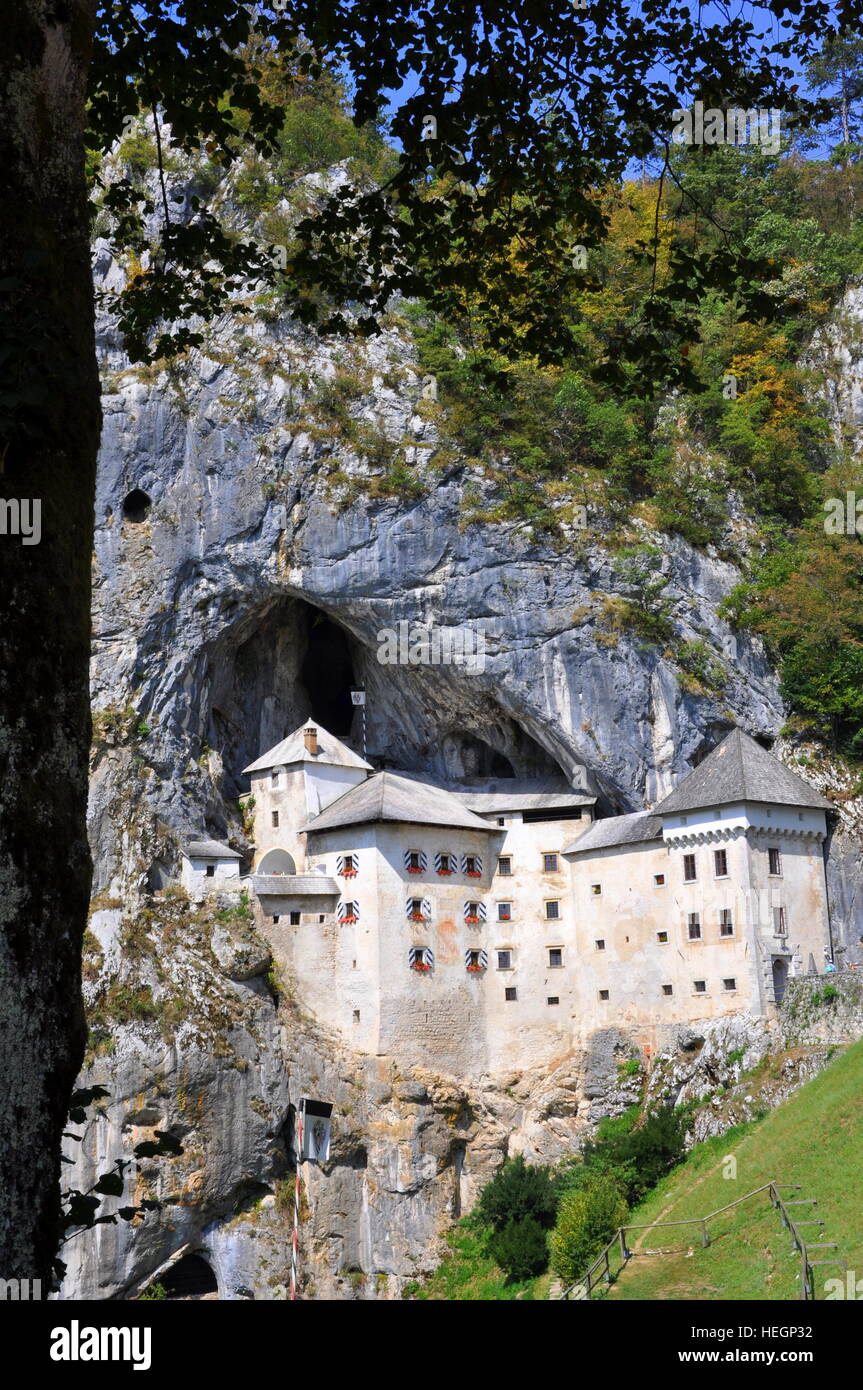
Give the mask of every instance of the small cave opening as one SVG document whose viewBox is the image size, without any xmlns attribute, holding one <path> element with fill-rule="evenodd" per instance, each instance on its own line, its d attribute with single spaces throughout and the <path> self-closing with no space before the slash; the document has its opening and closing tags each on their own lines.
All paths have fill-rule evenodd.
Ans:
<svg viewBox="0 0 863 1390">
<path fill-rule="evenodd" d="M 152 504 L 151 498 L 143 490 L 135 488 L 125 496 L 123 503 L 123 517 L 132 524 L 140 524 L 146 520 L 150 512 Z"/>
<path fill-rule="evenodd" d="M 201 1252 L 185 1255 L 165 1272 L 156 1282 L 162 1286 L 168 1299 L 181 1300 L 191 1300 L 218 1295 L 218 1285 L 214 1272 Z"/>
<path fill-rule="evenodd" d="M 351 698 L 351 690 L 355 685 L 354 667 L 345 631 L 320 611 L 309 607 L 306 611 L 306 653 L 300 668 L 300 677 L 308 693 L 311 717 L 340 739 L 350 735 L 355 710 Z"/>
</svg>

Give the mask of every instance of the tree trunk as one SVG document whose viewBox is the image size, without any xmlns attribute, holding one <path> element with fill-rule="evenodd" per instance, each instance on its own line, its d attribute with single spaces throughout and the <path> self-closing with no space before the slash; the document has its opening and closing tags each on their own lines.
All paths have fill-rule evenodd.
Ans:
<svg viewBox="0 0 863 1390">
<path fill-rule="evenodd" d="M 0 754 L 0 1055 L 3 1077 L 0 1123 L 0 1277 L 47 1278 L 56 1246 L 61 1138 L 70 1092 L 82 1058 L 85 1031 L 80 989 L 80 955 L 89 894 L 90 862 L 86 836 L 86 784 L 89 737 L 88 670 L 90 583 L 95 468 L 100 422 L 89 254 L 83 135 L 87 71 L 94 24 L 94 0 L 12 0 L 5 8 L 0 70 L 0 383 Z"/>
</svg>

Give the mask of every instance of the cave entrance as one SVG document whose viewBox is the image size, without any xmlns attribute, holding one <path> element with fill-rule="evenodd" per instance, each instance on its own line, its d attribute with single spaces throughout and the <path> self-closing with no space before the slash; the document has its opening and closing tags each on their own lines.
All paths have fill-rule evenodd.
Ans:
<svg viewBox="0 0 863 1390">
<path fill-rule="evenodd" d="M 300 669 L 300 676 L 309 698 L 311 718 L 337 737 L 344 738 L 350 735 L 354 711 L 351 699 L 351 690 L 355 685 L 355 676 L 347 637 L 343 629 L 318 610 L 308 608 L 306 613 L 307 633 L 307 650 Z"/>
<path fill-rule="evenodd" d="M 187 1254 L 166 1271 L 158 1281 L 164 1289 L 168 1299 L 181 1300 L 201 1299 L 218 1295 L 218 1284 L 213 1270 L 201 1253 Z"/>
</svg>

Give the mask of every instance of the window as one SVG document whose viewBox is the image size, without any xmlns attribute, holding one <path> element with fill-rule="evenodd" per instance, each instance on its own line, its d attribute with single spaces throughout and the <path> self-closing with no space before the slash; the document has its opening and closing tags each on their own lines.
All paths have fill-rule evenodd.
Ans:
<svg viewBox="0 0 863 1390">
<path fill-rule="evenodd" d="M 508 901 L 502 901 L 497 903 L 497 921 L 510 921 L 512 917 L 512 904 Z"/>
<path fill-rule="evenodd" d="M 272 917 L 273 924 L 278 924 L 280 919 L 279 914 L 274 914 Z"/>
<path fill-rule="evenodd" d="M 606 948 L 606 944 L 604 939 L 595 939 L 595 949 L 598 951 L 604 951 Z"/>
<path fill-rule="evenodd" d="M 706 994 L 706 980 L 695 980 L 693 986 L 695 994 Z"/>
<path fill-rule="evenodd" d="M 662 989 L 663 995 L 669 997 L 673 995 L 673 986 L 670 984 L 663 984 Z"/>
<path fill-rule="evenodd" d="M 280 775 L 278 770 L 272 770 L 271 773 L 271 787 L 275 789 L 279 787 Z"/>
<path fill-rule="evenodd" d="M 465 902 L 464 917 L 465 922 L 472 925 L 478 923 L 484 919 L 484 909 L 481 903 L 474 901 Z"/>
<path fill-rule="evenodd" d="M 358 901 L 344 901 L 339 904 L 337 911 L 337 918 L 340 924 L 351 924 L 359 921 L 360 913 Z"/>
<path fill-rule="evenodd" d="M 695 855 L 686 853 L 683 857 L 684 875 L 684 882 L 690 882 L 695 881 L 697 877 Z"/>
<path fill-rule="evenodd" d="M 782 872 L 780 848 L 775 847 L 770 847 L 768 850 L 768 867 L 769 875 L 774 876 L 781 876 Z"/>
<path fill-rule="evenodd" d="M 466 968 L 469 973 L 480 973 L 487 968 L 488 961 L 487 954 L 484 950 L 476 949 L 471 949 L 465 952 L 465 964 Z"/>
<path fill-rule="evenodd" d="M 352 877 L 356 876 L 358 869 L 358 860 L 356 855 L 350 853 L 343 856 L 337 856 L 337 872 L 340 876 L 347 877 Z"/>
<path fill-rule="evenodd" d="M 563 965 L 563 952 L 562 948 L 549 948 L 548 953 L 548 964 L 549 968 L 561 968 Z"/>
<path fill-rule="evenodd" d="M 734 934 L 734 929 L 732 913 L 731 909 L 722 909 L 720 912 L 720 937 L 732 937 Z"/>
<path fill-rule="evenodd" d="M 516 987 L 505 987 L 505 1000 L 508 1002 L 512 1002 L 517 1000 L 517 991 Z"/>
<path fill-rule="evenodd" d="M 457 863 L 455 855 L 449 852 L 439 852 L 435 858 L 435 866 L 437 874 L 443 876 L 450 876 L 457 869 Z"/>
<path fill-rule="evenodd" d="M 609 991 L 601 989 L 599 992 L 599 999 L 602 1001 L 609 1001 Z"/>
<path fill-rule="evenodd" d="M 274 828 L 279 828 L 279 812 L 274 810 L 271 814 L 272 826 Z"/>
<path fill-rule="evenodd" d="M 359 1009 L 355 1009 L 353 1012 L 353 1019 L 355 1023 L 359 1023 L 361 1015 Z"/>
<path fill-rule="evenodd" d="M 325 914 L 319 914 L 318 918 L 318 922 L 322 924 L 325 920 Z"/>
<path fill-rule="evenodd" d="M 508 970 L 512 969 L 512 951 L 508 949 L 497 950 L 497 970 Z"/>
<path fill-rule="evenodd" d="M 408 872 L 417 873 L 421 872 L 422 868 L 421 857 L 419 851 L 408 851 L 405 856 L 406 860 L 405 866 Z"/>
<path fill-rule="evenodd" d="M 205 873 L 207 877 L 215 877 L 215 865 L 211 864 L 207 864 Z"/>
<path fill-rule="evenodd" d="M 480 877 L 482 873 L 482 866 L 480 856 L 472 855 L 467 855 L 463 857 L 464 872 L 467 876 L 476 877 Z"/>
<path fill-rule="evenodd" d="M 291 911 L 289 915 L 289 921 L 291 925 L 300 925 L 300 911 Z"/>
<path fill-rule="evenodd" d="M 701 930 L 700 917 L 699 913 L 689 913 L 687 926 L 688 930 L 688 939 L 691 941 L 701 940 Z"/>
<path fill-rule="evenodd" d="M 591 894 L 595 896 L 601 895 L 601 884 L 596 883 L 591 885 Z"/>
<path fill-rule="evenodd" d="M 554 1006 L 559 1005 L 559 996 L 551 996 L 547 998 L 547 1006 Z"/>
<path fill-rule="evenodd" d="M 657 939 L 660 944 L 664 944 L 668 942 L 668 934 L 667 930 L 657 930 Z"/>
<path fill-rule="evenodd" d="M 733 977 L 723 978 L 723 988 L 725 992 L 732 992 L 736 990 L 736 979 Z"/>
<path fill-rule="evenodd" d="M 559 920 L 560 916 L 560 903 L 556 900 L 551 900 L 545 902 L 545 916 L 547 920 Z"/>
<path fill-rule="evenodd" d="M 421 921 L 425 920 L 426 916 L 424 900 L 416 898 L 407 899 L 407 915 L 409 919 Z"/>
<path fill-rule="evenodd" d="M 665 882 L 665 876 L 663 872 L 658 874 L 654 875 L 654 882 L 656 886 L 664 886 Z"/>
<path fill-rule="evenodd" d="M 543 872 L 550 873 L 556 873 L 558 870 L 558 855 L 555 853 L 543 853 Z"/>
<path fill-rule="evenodd" d="M 410 947 L 408 954 L 408 962 L 410 968 L 420 973 L 427 973 L 432 970 L 434 959 L 433 953 L 429 947 Z"/>
<path fill-rule="evenodd" d="M 512 861 L 510 856 L 503 856 L 498 859 L 498 874 L 502 876 L 511 876 L 512 872 Z"/>
<path fill-rule="evenodd" d="M 784 936 L 787 932 L 786 910 L 784 906 L 773 907 L 774 927 L 775 934 Z"/>
<path fill-rule="evenodd" d="M 727 852 L 724 850 L 714 851 L 714 877 L 726 877 L 728 874 L 727 861 Z"/>
<path fill-rule="evenodd" d="M 497 817 L 497 825 L 502 828 L 505 824 L 505 819 L 502 817 Z"/>
</svg>

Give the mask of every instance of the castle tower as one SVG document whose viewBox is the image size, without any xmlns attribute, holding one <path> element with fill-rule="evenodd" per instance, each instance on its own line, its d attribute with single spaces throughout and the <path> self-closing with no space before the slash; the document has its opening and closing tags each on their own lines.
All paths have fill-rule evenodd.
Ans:
<svg viewBox="0 0 863 1390">
<path fill-rule="evenodd" d="M 250 777 L 254 824 L 255 853 L 253 871 L 258 874 L 295 874 L 305 868 L 305 845 L 297 831 L 344 793 L 364 781 L 372 767 L 345 744 L 319 725 L 308 721 L 243 770 Z"/>
</svg>

